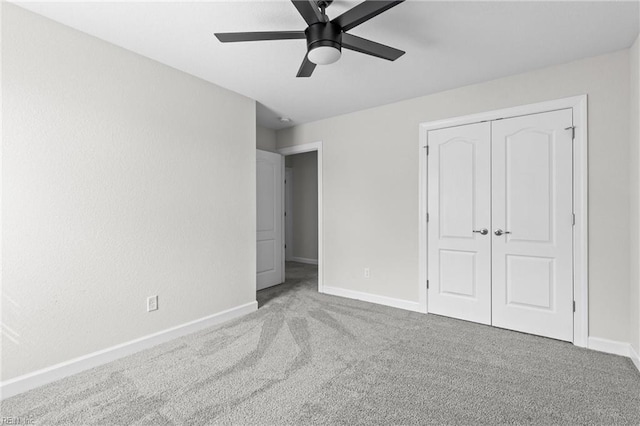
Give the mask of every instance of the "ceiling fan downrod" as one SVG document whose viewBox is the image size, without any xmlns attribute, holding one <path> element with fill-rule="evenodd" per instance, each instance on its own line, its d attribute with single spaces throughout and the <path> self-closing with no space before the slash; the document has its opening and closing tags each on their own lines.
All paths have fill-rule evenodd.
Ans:
<svg viewBox="0 0 640 426">
<path fill-rule="evenodd" d="M 334 1 L 332 0 L 317 0 L 316 3 L 320 10 L 325 22 L 329 22 L 329 18 L 326 14 L 326 8 Z"/>
</svg>

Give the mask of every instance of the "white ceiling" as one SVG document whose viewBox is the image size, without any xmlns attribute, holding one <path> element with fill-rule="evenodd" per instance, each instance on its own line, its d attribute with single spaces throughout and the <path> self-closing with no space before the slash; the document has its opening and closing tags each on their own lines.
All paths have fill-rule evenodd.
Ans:
<svg viewBox="0 0 640 426">
<path fill-rule="evenodd" d="M 346 50 L 339 62 L 326 66 L 318 66 L 310 79 L 295 77 L 306 50 L 305 40 L 270 41 L 222 44 L 213 36 L 214 32 L 285 30 L 303 30 L 306 24 L 289 1 L 236 1 L 196 2 L 17 2 L 23 7 L 77 29 L 254 99 L 258 101 L 258 124 L 275 129 L 338 115 L 449 89 L 626 48 L 632 44 L 639 32 L 639 1 L 583 2 L 579 1 L 445 2 L 409 0 L 353 29 L 350 33 L 401 49 L 408 52 L 394 63 Z M 361 1 L 337 0 L 326 11 L 332 19 Z M 292 122 L 284 125 L 277 120 L 281 116 L 291 117 Z"/>
</svg>

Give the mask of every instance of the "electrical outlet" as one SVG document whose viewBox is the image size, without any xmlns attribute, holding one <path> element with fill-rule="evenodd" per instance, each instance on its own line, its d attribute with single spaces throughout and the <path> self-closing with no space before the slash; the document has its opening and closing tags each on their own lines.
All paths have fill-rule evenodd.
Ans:
<svg viewBox="0 0 640 426">
<path fill-rule="evenodd" d="M 158 309 L 158 297 L 159 296 L 155 295 L 147 298 L 147 311 L 149 312 L 154 311 Z"/>
<path fill-rule="evenodd" d="M 365 278 L 369 278 L 370 276 L 370 269 L 368 268 L 364 268 L 364 276 Z"/>
</svg>

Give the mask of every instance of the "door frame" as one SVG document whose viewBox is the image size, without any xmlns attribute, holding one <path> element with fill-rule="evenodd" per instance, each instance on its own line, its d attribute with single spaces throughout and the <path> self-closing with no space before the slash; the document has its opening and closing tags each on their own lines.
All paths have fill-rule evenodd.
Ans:
<svg viewBox="0 0 640 426">
<path fill-rule="evenodd" d="M 324 291 L 323 271 L 324 259 L 323 239 L 324 241 L 323 226 L 323 162 L 322 158 L 323 149 L 323 145 L 322 141 L 315 142 L 280 148 L 276 152 L 284 156 L 316 151 L 317 155 L 318 185 L 318 291 L 322 294 Z M 284 187 L 284 179 L 282 183 Z"/>
<path fill-rule="evenodd" d="M 587 94 L 577 96 L 458 117 L 420 123 L 419 128 L 419 206 L 418 210 L 419 230 L 419 303 L 421 312 L 427 313 L 427 273 L 428 269 L 427 222 L 428 208 L 427 204 L 428 176 L 427 148 L 429 131 L 451 127 L 547 112 L 571 108 L 573 115 L 573 123 L 575 134 L 573 144 L 573 207 L 576 221 L 573 234 L 573 292 L 575 301 L 573 345 L 587 347 L 588 337 L 588 165 Z"/>
<path fill-rule="evenodd" d="M 285 203 L 285 220 L 284 218 L 285 226 L 284 228 L 285 232 L 285 261 L 291 260 L 293 249 L 293 240 L 292 236 L 293 220 L 293 213 L 292 202 L 293 198 L 292 191 L 293 169 L 285 166 L 285 189 L 284 193 Z M 289 205 L 289 209 L 287 209 L 287 205 Z"/>
</svg>

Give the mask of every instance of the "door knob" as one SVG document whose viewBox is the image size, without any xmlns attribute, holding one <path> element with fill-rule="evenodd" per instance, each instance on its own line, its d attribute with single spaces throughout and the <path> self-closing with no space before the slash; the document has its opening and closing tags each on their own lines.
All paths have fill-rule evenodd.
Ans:
<svg viewBox="0 0 640 426">
<path fill-rule="evenodd" d="M 482 235 L 487 235 L 489 231 L 485 228 L 484 228 L 480 230 L 473 230 L 473 233 L 478 233 Z"/>
<path fill-rule="evenodd" d="M 511 234 L 511 232 L 509 231 L 504 231 L 500 229 L 496 229 L 494 232 L 494 233 L 496 236 L 500 236 L 504 234 Z"/>
</svg>

